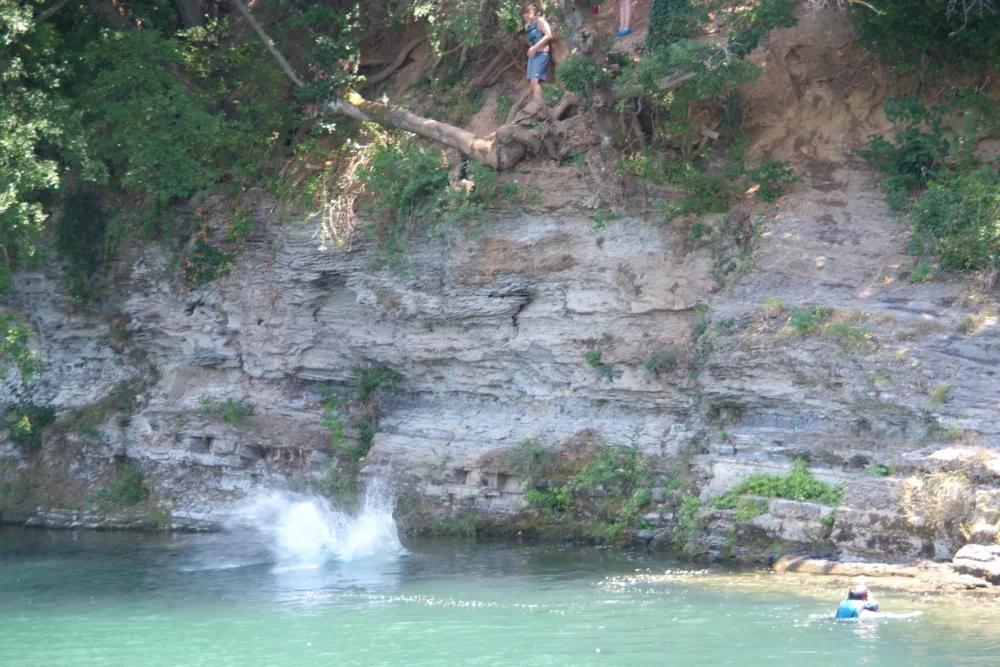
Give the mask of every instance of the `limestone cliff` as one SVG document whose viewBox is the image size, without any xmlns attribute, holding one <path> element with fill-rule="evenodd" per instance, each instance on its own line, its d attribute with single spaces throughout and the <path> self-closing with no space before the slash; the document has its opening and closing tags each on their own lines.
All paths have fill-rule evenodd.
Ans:
<svg viewBox="0 0 1000 667">
<path fill-rule="evenodd" d="M 804 182 L 776 205 L 758 210 L 759 240 L 734 273 L 719 254 L 690 241 L 684 222 L 630 214 L 598 230 L 585 206 L 591 186 L 581 175 L 571 204 L 482 219 L 479 234 L 411 243 L 404 271 L 371 270 L 372 247 L 320 250 L 313 223 L 277 224 L 260 203 L 253 240 L 227 280 L 184 292 L 169 253 L 153 245 L 137 250 L 124 277 L 91 308 L 74 307 L 54 265 L 20 275 L 2 307 L 25 314 L 36 331 L 45 369 L 32 398 L 57 409 L 61 417 L 37 453 L 6 439 L 0 445 L 0 473 L 29 487 L 9 491 L 7 519 L 23 519 L 37 507 L 78 507 L 107 473 L 116 456 L 139 461 L 159 507 L 169 508 L 174 520 L 214 521 L 255 485 L 292 486 L 324 473 L 332 452 L 328 433 L 320 424 L 318 383 L 349 383 L 353 369 L 379 363 L 399 373 L 403 382 L 386 404 L 364 472 L 392 477 L 402 493 L 418 495 L 440 514 L 468 508 L 503 513 L 525 506 L 516 476 L 485 463 L 499 451 L 529 437 L 551 447 L 619 439 L 638 428 L 638 443 L 663 472 L 683 469 L 703 498 L 719 495 L 749 472 L 784 470 L 803 457 L 819 478 L 847 485 L 831 526 L 825 507 L 771 500 L 767 514 L 741 522 L 727 510 L 716 511 L 702 546 L 714 552 L 745 540 L 774 540 L 861 555 L 950 557 L 964 541 L 992 541 L 1000 514 L 1000 382 L 1000 327 L 990 301 L 959 281 L 911 284 L 900 278 L 911 259 L 865 168 L 848 157 L 856 140 L 881 128 L 870 81 L 830 79 L 831 53 L 843 48 L 844 32 L 807 21 L 772 37 L 763 87 L 746 93 L 750 110 L 784 79 L 788 106 L 803 105 L 827 121 L 789 125 L 787 116 L 764 109 L 752 116 L 764 148 L 793 159 Z M 238 399 L 253 407 L 247 425 L 232 424 L 198 409 L 204 396 Z M 807 332 L 788 327 L 789 311 L 809 305 L 827 308 L 825 324 Z M 643 362 L 662 349 L 677 355 L 677 366 L 655 376 L 644 371 Z M 594 349 L 617 376 L 609 383 L 584 359 Z M 649 519 L 668 528 L 674 520 L 669 498 Z M 960 472 L 963 480 L 942 491 L 935 485 L 943 471 Z M 124 396 L 136 399 L 128 416 L 106 406 Z"/>
</svg>

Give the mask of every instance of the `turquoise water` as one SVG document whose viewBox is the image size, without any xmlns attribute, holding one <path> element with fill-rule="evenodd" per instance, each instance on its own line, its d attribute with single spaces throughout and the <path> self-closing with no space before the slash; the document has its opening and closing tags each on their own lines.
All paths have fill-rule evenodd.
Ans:
<svg viewBox="0 0 1000 667">
<path fill-rule="evenodd" d="M 7 667 L 81 666 L 158 667 L 162 666 L 261 667 L 356 665 L 798 665 L 995 665 L 1000 663 L 999 636 L 974 627 L 962 632 L 949 623 L 949 603 L 913 619 L 855 623 L 829 620 L 841 591 L 811 590 L 809 595 L 794 595 L 793 584 L 748 575 L 652 576 L 680 566 L 662 558 L 610 550 L 432 541 L 403 542 L 407 552 L 307 568 L 275 565 L 264 545 L 230 535 L 178 537 L 33 531 L 0 526 L 0 665 Z M 883 607 L 909 612 L 918 601 L 881 596 Z"/>
</svg>

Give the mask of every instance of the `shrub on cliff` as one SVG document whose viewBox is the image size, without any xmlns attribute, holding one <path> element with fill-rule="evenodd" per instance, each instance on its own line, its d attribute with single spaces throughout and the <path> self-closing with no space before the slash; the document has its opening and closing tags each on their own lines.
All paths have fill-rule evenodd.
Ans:
<svg viewBox="0 0 1000 667">
<path fill-rule="evenodd" d="M 781 498 L 798 501 L 807 501 L 835 507 L 839 505 L 843 497 L 844 487 L 840 485 L 834 486 L 815 479 L 808 469 L 804 459 L 797 459 L 788 474 L 782 475 L 755 473 L 743 479 L 729 492 L 713 501 L 712 507 L 716 509 L 733 509 L 738 506 L 740 496 L 751 495 L 773 498 Z"/>
<path fill-rule="evenodd" d="M 1000 15 L 988 0 L 871 0 L 879 11 L 875 13 L 866 7 L 856 6 L 851 13 L 860 42 L 894 67 L 911 71 L 928 72 L 958 65 L 969 70 L 981 71 L 997 66 L 1000 50 Z"/>
</svg>

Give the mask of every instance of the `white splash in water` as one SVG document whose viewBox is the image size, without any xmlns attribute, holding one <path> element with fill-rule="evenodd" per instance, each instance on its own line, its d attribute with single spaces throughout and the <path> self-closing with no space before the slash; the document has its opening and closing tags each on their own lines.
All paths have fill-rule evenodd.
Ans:
<svg viewBox="0 0 1000 667">
<path fill-rule="evenodd" d="M 350 514 L 336 508 L 326 499 L 317 495 L 275 491 L 262 492 L 248 500 L 234 515 L 230 523 L 232 529 L 248 528 L 264 536 L 275 559 L 283 566 L 318 566 L 330 560 L 351 561 L 377 556 L 391 556 L 403 553 L 396 525 L 392 516 L 393 500 L 376 482 L 368 486 L 362 506 L 356 514 Z"/>
</svg>

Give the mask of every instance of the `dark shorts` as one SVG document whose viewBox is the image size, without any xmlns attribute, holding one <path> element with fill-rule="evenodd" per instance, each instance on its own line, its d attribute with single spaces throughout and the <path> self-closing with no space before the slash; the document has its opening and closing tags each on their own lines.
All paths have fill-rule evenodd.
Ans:
<svg viewBox="0 0 1000 667">
<path fill-rule="evenodd" d="M 545 81 L 550 62 L 550 53 L 546 52 L 539 52 L 533 56 L 529 57 L 527 67 L 527 77 L 529 80 L 534 79 L 541 81 Z"/>
</svg>

